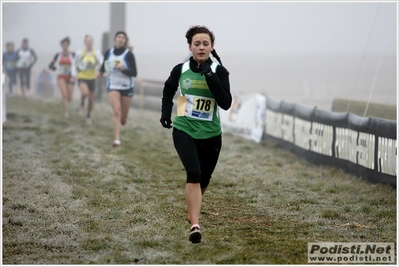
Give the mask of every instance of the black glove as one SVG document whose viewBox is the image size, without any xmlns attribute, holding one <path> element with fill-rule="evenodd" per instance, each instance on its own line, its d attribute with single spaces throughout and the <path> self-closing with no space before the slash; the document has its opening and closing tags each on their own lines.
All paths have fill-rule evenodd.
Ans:
<svg viewBox="0 0 399 267">
<path fill-rule="evenodd" d="M 209 77 L 213 75 L 215 73 L 213 73 L 211 68 L 208 64 L 204 62 L 205 63 L 202 63 L 199 67 L 199 69 L 201 73 L 201 75 L 206 75 L 204 76 Z"/>
<path fill-rule="evenodd" d="M 166 117 L 162 116 L 160 120 L 161 123 L 164 128 L 168 128 L 168 129 L 172 128 L 172 124 L 171 126 L 172 121 L 171 121 L 170 117 Z"/>
</svg>

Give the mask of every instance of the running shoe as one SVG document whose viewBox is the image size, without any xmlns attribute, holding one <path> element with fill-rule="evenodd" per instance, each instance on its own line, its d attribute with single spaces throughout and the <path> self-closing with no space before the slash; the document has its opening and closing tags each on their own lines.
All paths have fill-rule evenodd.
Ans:
<svg viewBox="0 0 399 267">
<path fill-rule="evenodd" d="M 90 117 L 87 117 L 86 120 L 86 124 L 88 125 L 92 125 L 92 121 Z"/>
<path fill-rule="evenodd" d="M 120 146 L 121 144 L 120 140 L 114 140 L 113 144 L 114 148 L 116 146 Z"/>
<path fill-rule="evenodd" d="M 191 227 L 189 237 L 189 241 L 191 241 L 193 243 L 200 243 L 202 238 L 201 231 L 200 232 L 200 227 L 198 225 L 194 225 L 196 226 Z"/>
<path fill-rule="evenodd" d="M 80 107 L 78 112 L 80 116 L 84 116 L 84 107 L 80 106 L 82 107 Z"/>
</svg>

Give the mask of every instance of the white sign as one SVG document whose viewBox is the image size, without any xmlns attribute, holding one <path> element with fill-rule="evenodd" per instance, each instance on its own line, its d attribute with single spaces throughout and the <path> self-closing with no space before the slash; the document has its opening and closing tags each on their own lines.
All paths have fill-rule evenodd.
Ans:
<svg viewBox="0 0 399 267">
<path fill-rule="evenodd" d="M 234 134 L 256 142 L 260 142 L 262 138 L 265 124 L 266 100 L 266 96 L 259 94 L 249 94 L 247 95 L 234 95 L 232 105 L 228 111 L 220 110 L 220 112 L 222 131 L 226 132 L 230 132 Z"/>
</svg>

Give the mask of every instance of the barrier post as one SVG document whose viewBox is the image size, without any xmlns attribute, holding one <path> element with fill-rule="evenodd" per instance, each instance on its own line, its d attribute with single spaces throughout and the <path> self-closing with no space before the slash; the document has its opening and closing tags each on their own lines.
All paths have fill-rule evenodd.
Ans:
<svg viewBox="0 0 399 267">
<path fill-rule="evenodd" d="M 139 88 L 139 96 L 140 100 L 139 107 L 140 111 L 142 111 L 144 107 L 144 82 L 145 81 L 141 80 Z"/>
</svg>

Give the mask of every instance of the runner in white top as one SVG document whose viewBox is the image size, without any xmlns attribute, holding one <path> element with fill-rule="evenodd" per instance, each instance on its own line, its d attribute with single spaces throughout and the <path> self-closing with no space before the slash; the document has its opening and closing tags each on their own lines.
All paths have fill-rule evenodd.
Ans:
<svg viewBox="0 0 399 267">
<path fill-rule="evenodd" d="M 22 95 L 25 96 L 25 89 L 30 91 L 30 79 L 31 69 L 33 66 L 37 61 L 37 56 L 33 49 L 29 47 L 29 42 L 27 38 L 24 38 L 22 42 L 22 46 L 17 52 L 18 57 L 16 65 L 17 71 L 20 77 L 20 87 Z"/>
<path fill-rule="evenodd" d="M 115 46 L 107 51 L 104 56 L 104 60 L 99 73 L 99 77 L 101 77 L 103 73 L 107 73 L 107 91 L 113 111 L 113 123 L 115 140 L 114 138 L 113 146 L 121 146 L 120 137 L 121 124 L 125 126 L 127 119 L 133 94 L 133 77 L 136 77 L 137 73 L 136 65 L 134 55 L 127 46 L 127 36 L 125 32 L 120 31 L 115 34 Z"/>
</svg>

